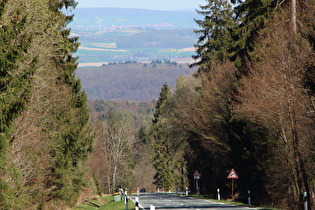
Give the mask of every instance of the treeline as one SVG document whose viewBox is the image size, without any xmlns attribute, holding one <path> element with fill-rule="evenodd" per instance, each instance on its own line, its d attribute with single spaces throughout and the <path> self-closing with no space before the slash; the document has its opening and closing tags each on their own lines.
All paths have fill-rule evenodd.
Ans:
<svg viewBox="0 0 315 210">
<path fill-rule="evenodd" d="M 315 95 L 315 29 L 315 12 L 314 1 L 260 1 L 250 0 L 235 3 L 233 9 L 231 3 L 225 0 L 208 0 L 197 12 L 204 18 L 196 21 L 200 27 L 196 32 L 199 36 L 196 46 L 196 63 L 191 66 L 198 66 L 198 71 L 192 76 L 180 76 L 176 81 L 176 86 L 172 91 L 166 83 L 162 88 L 155 109 L 154 117 L 151 128 L 146 135 L 150 139 L 154 153 L 153 158 L 153 165 L 156 171 L 154 178 L 157 187 L 185 188 L 189 183 L 190 189 L 194 189 L 193 173 L 197 168 L 201 175 L 201 193 L 215 195 L 216 189 L 220 188 L 221 195 L 225 198 L 230 198 L 231 182 L 226 177 L 233 167 L 240 178 L 235 181 L 235 199 L 245 202 L 250 189 L 253 203 L 286 209 L 302 209 L 304 200 L 308 201 L 309 209 L 314 208 L 315 182 L 315 108 L 314 103 Z M 307 197 L 302 197 L 306 191 Z"/>
<path fill-rule="evenodd" d="M 152 157 L 150 150 L 149 139 L 145 138 L 151 123 L 154 112 L 155 101 L 145 101 L 141 102 L 121 100 L 107 101 L 103 100 L 89 101 L 89 105 L 91 112 L 91 120 L 94 126 L 96 137 L 94 144 L 94 149 L 89 158 L 89 175 L 95 179 L 98 184 L 97 191 L 101 196 L 101 192 L 108 193 L 112 193 L 118 191 L 119 187 L 129 188 L 127 190 L 135 192 L 137 188 L 145 188 L 148 190 L 155 190 L 153 183 L 154 170 L 151 163 Z"/>
<path fill-rule="evenodd" d="M 48 208 L 62 209 L 75 205 L 81 192 L 87 184 L 84 173 L 85 169 L 85 162 L 92 149 L 93 134 L 88 125 L 89 115 L 86 96 L 81 90 L 81 82 L 74 76 L 77 65 L 77 58 L 71 56 L 79 47 L 78 38 L 69 37 L 70 31 L 66 26 L 72 19 L 69 11 L 76 6 L 76 2 L 72 0 L 67 1 L 51 0 L 35 0 L 25 1 L 3 0 L 0 4 L 0 118 L 0 209 L 39 209 Z"/>
<path fill-rule="evenodd" d="M 179 49 L 183 48 L 192 47 L 194 42 L 196 38 L 194 34 L 193 29 L 173 29 L 171 30 L 156 30 L 145 32 L 138 33 L 121 38 L 118 40 L 116 40 L 116 44 L 117 48 L 121 49 L 138 48 L 172 48 Z"/>
<path fill-rule="evenodd" d="M 89 100 L 105 99 L 106 100 L 114 100 L 119 99 L 143 101 L 148 100 L 157 99 L 158 97 L 161 85 L 167 83 L 171 87 L 175 87 L 175 80 L 180 74 L 189 75 L 195 70 L 188 67 L 188 64 L 182 64 L 176 65 L 177 63 L 169 61 L 156 60 L 149 63 L 137 63 L 133 62 L 115 63 L 97 68 L 93 67 L 89 68 L 80 68 L 77 70 L 77 74 L 82 81 L 82 85 L 88 96 Z"/>
<path fill-rule="evenodd" d="M 156 60 L 151 61 L 151 64 L 160 64 L 165 63 L 171 65 L 177 66 L 177 62 L 174 61 L 164 60 L 165 61 L 159 60 L 158 59 Z M 126 61 L 122 62 L 110 62 L 107 64 L 103 64 L 102 66 L 112 65 L 121 64 L 126 64 L 137 63 L 137 61 Z M 148 64 L 144 63 L 143 67 L 147 67 L 147 65 Z M 153 66 L 155 67 L 158 65 Z"/>
</svg>

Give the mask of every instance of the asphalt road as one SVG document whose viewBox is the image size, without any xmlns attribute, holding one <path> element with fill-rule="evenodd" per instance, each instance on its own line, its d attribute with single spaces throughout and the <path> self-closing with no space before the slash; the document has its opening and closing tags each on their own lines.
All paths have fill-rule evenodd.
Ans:
<svg viewBox="0 0 315 210">
<path fill-rule="evenodd" d="M 244 207 L 240 206 L 230 205 L 219 203 L 212 202 L 205 200 L 175 195 L 164 193 L 145 193 L 138 196 L 134 195 L 128 196 L 133 200 L 135 200 L 135 197 L 138 197 L 140 206 L 139 207 L 146 210 L 150 209 L 150 205 L 152 205 L 158 210 L 188 210 L 186 209 L 193 210 L 244 210 L 255 209 L 253 208 Z"/>
</svg>

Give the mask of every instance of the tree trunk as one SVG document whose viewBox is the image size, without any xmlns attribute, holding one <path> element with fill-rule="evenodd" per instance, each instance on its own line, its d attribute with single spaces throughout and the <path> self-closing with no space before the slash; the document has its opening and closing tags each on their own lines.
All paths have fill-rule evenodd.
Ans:
<svg viewBox="0 0 315 210">
<path fill-rule="evenodd" d="M 116 180 L 117 166 L 116 164 L 114 167 L 114 168 L 112 180 L 112 191 L 114 192 L 115 187 L 116 183 L 115 184 Z"/>
<path fill-rule="evenodd" d="M 291 15 L 292 29 L 295 36 L 297 32 L 296 16 L 296 0 L 291 0 Z"/>
</svg>

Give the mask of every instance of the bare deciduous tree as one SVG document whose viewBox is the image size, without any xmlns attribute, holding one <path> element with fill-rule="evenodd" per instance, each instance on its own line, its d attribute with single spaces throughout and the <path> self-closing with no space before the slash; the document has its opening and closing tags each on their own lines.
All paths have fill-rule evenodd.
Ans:
<svg viewBox="0 0 315 210">
<path fill-rule="evenodd" d="M 111 193 L 115 190 L 117 186 L 117 178 L 120 182 L 121 185 L 123 182 L 119 176 L 125 169 L 128 173 L 128 163 L 130 160 L 130 146 L 131 140 L 130 131 L 130 127 L 124 118 L 122 118 L 118 115 L 111 113 L 108 121 L 104 123 L 104 139 L 105 141 L 103 145 L 103 150 L 108 160 L 110 169 L 111 179 Z"/>
<path fill-rule="evenodd" d="M 270 174 L 274 173 L 274 184 L 278 183 L 286 186 L 287 196 L 287 203 L 294 202 L 286 208 L 294 208 L 302 202 L 302 195 L 305 190 L 310 195 L 310 180 L 314 166 L 314 161 L 311 157 L 314 153 L 314 116 L 314 107 L 311 99 L 303 85 L 303 81 L 308 65 L 314 62 L 314 53 L 308 42 L 301 37 L 299 43 L 295 41 L 296 36 L 290 32 L 291 27 L 285 20 L 284 16 L 279 15 L 275 18 L 277 22 L 271 27 L 272 33 L 264 33 L 258 46 L 259 51 L 256 58 L 257 62 L 252 65 L 249 77 L 243 79 L 243 86 L 240 91 L 240 95 L 239 99 L 241 103 L 238 107 L 241 113 L 248 118 L 268 128 L 276 140 L 274 153 L 276 166 Z M 278 190 L 284 188 L 278 185 Z M 283 173 L 287 173 L 284 178 Z"/>
</svg>

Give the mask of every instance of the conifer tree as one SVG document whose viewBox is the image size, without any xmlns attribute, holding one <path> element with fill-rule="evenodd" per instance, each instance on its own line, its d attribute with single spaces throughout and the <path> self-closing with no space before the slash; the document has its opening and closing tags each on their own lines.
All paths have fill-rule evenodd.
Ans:
<svg viewBox="0 0 315 210">
<path fill-rule="evenodd" d="M 45 127 L 49 130 L 48 135 L 53 134 L 53 138 L 51 152 L 54 162 L 52 169 L 53 180 L 55 187 L 50 196 L 66 202 L 70 206 L 74 205 L 84 183 L 84 171 L 83 164 L 92 148 L 93 136 L 88 125 L 89 115 L 89 111 L 86 104 L 87 100 L 85 92 L 81 90 L 81 83 L 79 79 L 76 79 L 75 74 L 78 58 L 71 55 L 77 50 L 79 45 L 77 37 L 69 38 L 70 34 L 70 29 L 66 28 L 69 22 L 72 22 L 73 15 L 68 16 L 62 12 L 62 8 L 74 8 L 77 4 L 74 0 L 70 1 L 62 1 L 54 0 L 50 2 L 50 12 L 54 14 L 61 21 L 57 23 L 59 27 L 59 31 L 57 31 L 58 41 L 54 46 L 53 60 L 58 76 L 56 82 L 64 92 L 66 98 L 64 101 L 65 104 L 55 104 L 55 109 L 51 110 L 54 117 L 47 122 L 53 127 Z"/>
<path fill-rule="evenodd" d="M 31 94 L 30 91 L 32 87 L 32 76 L 36 69 L 36 57 L 30 58 L 26 56 L 32 41 L 31 35 L 25 33 L 26 17 L 21 15 L 20 10 L 16 10 L 13 14 L 13 18 L 9 23 L 5 23 L 3 18 L 5 11 L 7 1 L 2 1 L 0 5 L 0 88 L 0 208 L 6 209 L 11 208 L 18 208 L 19 205 L 23 205 L 23 195 L 17 191 L 20 186 L 19 179 L 19 172 L 9 158 L 8 160 L 7 154 L 9 150 L 9 140 L 11 136 L 13 127 L 12 126 L 13 120 L 18 117 L 23 110 L 25 110 Z"/>
<path fill-rule="evenodd" d="M 208 72 L 213 70 L 216 63 L 219 62 L 223 63 L 229 59 L 231 54 L 232 42 L 231 31 L 234 25 L 234 21 L 232 17 L 233 13 L 231 6 L 227 0 L 207 0 L 207 4 L 203 6 L 200 6 L 201 10 L 197 10 L 197 13 L 203 16 L 205 18 L 202 20 L 195 20 L 201 29 L 195 30 L 195 34 L 201 34 L 196 45 L 195 43 L 196 51 L 197 55 L 192 56 L 195 59 L 201 59 L 190 66 L 198 66 L 199 68 L 197 73 L 204 72 Z"/>
<path fill-rule="evenodd" d="M 170 90 L 167 84 L 165 82 L 161 89 L 160 96 L 156 104 L 155 108 L 154 119 L 152 121 L 153 125 L 157 124 L 160 116 L 161 114 L 161 109 L 163 104 L 167 99 L 168 95 L 170 94 Z"/>
<path fill-rule="evenodd" d="M 153 163 L 153 167 L 156 169 L 156 173 L 154 177 L 154 184 L 158 187 L 171 187 L 174 183 L 174 172 L 172 169 L 172 156 L 170 152 L 170 148 L 168 137 L 165 130 L 162 125 L 162 122 L 160 118 L 163 113 L 163 107 L 170 95 L 170 90 L 166 82 L 161 89 L 160 96 L 157 102 L 155 109 L 154 118 L 152 122 L 152 126 L 150 132 L 154 140 L 154 142 L 152 146 L 154 151 Z"/>
<path fill-rule="evenodd" d="M 259 31 L 263 29 L 265 24 L 274 14 L 276 8 L 281 6 L 278 0 L 255 0 L 241 1 L 231 0 L 232 3 L 236 4 L 235 10 L 235 18 L 239 24 L 235 27 L 233 35 L 233 40 L 235 44 L 233 50 L 235 53 L 232 58 L 232 59 L 237 67 L 242 69 L 245 74 L 247 70 L 243 68 L 247 59 L 250 59 L 248 55 L 255 49 L 254 43 L 255 37 L 257 37 Z"/>
</svg>

